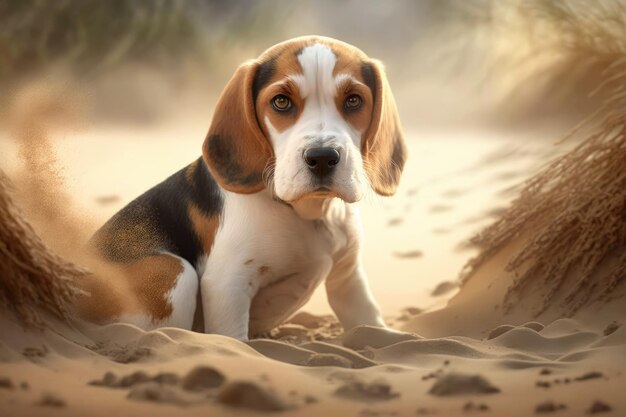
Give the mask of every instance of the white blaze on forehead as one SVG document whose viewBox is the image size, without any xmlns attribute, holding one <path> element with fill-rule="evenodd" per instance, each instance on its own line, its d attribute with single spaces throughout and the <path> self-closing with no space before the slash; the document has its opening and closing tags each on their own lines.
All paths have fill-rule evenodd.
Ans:
<svg viewBox="0 0 626 417">
<path fill-rule="evenodd" d="M 341 162 L 334 170 L 331 189 L 347 202 L 355 202 L 361 198 L 364 176 L 360 154 L 361 133 L 352 126 L 336 103 L 337 90 L 347 82 L 360 83 L 350 73 L 333 74 L 337 63 L 337 57 L 328 45 L 316 44 L 303 48 L 297 57 L 302 72 L 286 77 L 298 86 L 299 95 L 305 102 L 298 119 L 289 127 L 279 132 L 272 124 L 268 115 L 264 119 L 274 151 L 276 162 L 274 168 L 274 189 L 278 198 L 287 201 L 296 201 L 314 190 L 317 186 L 305 164 L 302 156 L 305 150 L 312 147 L 334 147 L 340 152 Z"/>
<path fill-rule="evenodd" d="M 306 98 L 315 94 L 318 98 L 323 97 L 334 97 L 336 90 L 336 84 L 333 75 L 333 71 L 337 61 L 337 58 L 333 52 L 328 46 L 320 44 L 305 47 L 297 57 L 303 72 L 304 73 L 292 76 L 292 80 L 298 84 L 302 98 Z"/>
</svg>

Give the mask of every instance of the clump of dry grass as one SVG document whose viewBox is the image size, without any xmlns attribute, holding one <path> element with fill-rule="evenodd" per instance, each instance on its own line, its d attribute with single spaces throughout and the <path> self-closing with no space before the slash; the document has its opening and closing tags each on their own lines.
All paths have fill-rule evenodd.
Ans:
<svg viewBox="0 0 626 417">
<path fill-rule="evenodd" d="M 584 14 L 565 1 L 537 1 L 528 11 L 558 28 L 562 36 L 559 47 L 574 54 L 580 59 L 586 56 L 587 63 L 602 62 L 606 65 L 597 81 L 596 92 L 602 92 L 604 99 L 597 111 L 581 123 L 566 139 L 574 137 L 583 139 L 573 150 L 550 164 L 526 183 L 520 195 L 502 217 L 472 240 L 483 249 L 478 256 L 467 263 L 462 274 L 463 281 L 470 279 L 475 271 L 502 248 L 526 232 L 531 232 L 521 251 L 511 259 L 505 269 L 516 273 L 516 280 L 506 294 L 505 305 L 510 310 L 513 297 L 531 286 L 546 288 L 542 304 L 536 314 L 540 314 L 552 305 L 557 295 L 566 294 L 564 301 L 566 313 L 571 315 L 588 303 L 605 297 L 626 280 L 626 41 L 626 4 L 617 1 L 587 3 Z M 600 268 L 607 268 L 600 274 Z"/>
<path fill-rule="evenodd" d="M 43 327 L 44 322 L 40 313 L 46 313 L 60 319 L 69 319 L 69 312 L 73 298 L 79 291 L 73 281 L 87 274 L 85 270 L 59 257 L 44 244 L 17 208 L 11 196 L 9 179 L 0 170 L 0 308 L 12 312 L 21 323 L 27 326 Z"/>
<path fill-rule="evenodd" d="M 51 130 L 76 124 L 80 118 L 77 112 L 79 107 L 60 86 L 34 84 L 19 91 L 13 98 L 9 121 L 10 131 L 17 141 L 23 171 L 16 173 L 12 181 L 0 170 L 0 309 L 12 312 L 17 319 L 26 326 L 44 327 L 46 315 L 65 320 L 69 319 L 74 296 L 80 293 L 77 279 L 85 276 L 88 272 L 58 255 L 60 249 L 77 258 L 77 246 L 81 238 L 79 224 L 69 218 L 71 203 L 63 190 L 61 177 L 56 162 L 54 147 L 48 136 Z"/>
</svg>

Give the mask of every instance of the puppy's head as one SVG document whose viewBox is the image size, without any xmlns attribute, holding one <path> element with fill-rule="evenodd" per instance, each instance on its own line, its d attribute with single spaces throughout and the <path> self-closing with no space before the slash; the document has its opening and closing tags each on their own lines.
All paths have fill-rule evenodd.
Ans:
<svg viewBox="0 0 626 417">
<path fill-rule="evenodd" d="M 368 185 L 381 195 L 392 195 L 396 190 L 404 163 L 406 152 L 395 103 L 381 64 L 351 45 L 328 38 L 318 37 L 304 37 L 287 41 L 270 48 L 257 59 L 245 63 L 237 69 L 218 101 L 211 126 L 203 147 L 203 156 L 211 172 L 223 188 L 238 193 L 255 193 L 272 183 L 276 197 L 289 203 L 310 198 L 338 197 L 348 202 L 359 201 Z"/>
</svg>

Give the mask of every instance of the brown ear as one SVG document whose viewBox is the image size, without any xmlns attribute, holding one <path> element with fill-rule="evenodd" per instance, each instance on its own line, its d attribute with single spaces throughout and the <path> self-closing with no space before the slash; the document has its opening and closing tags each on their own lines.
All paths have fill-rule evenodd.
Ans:
<svg viewBox="0 0 626 417">
<path fill-rule="evenodd" d="M 361 150 L 365 164 L 365 169 L 373 188 L 378 194 L 386 196 L 394 194 L 398 185 L 407 154 L 406 148 L 395 102 L 381 63 L 374 60 L 362 63 L 361 71 L 365 82 L 371 89 L 374 101 L 372 119 L 369 127 L 363 137 Z"/>
<path fill-rule="evenodd" d="M 203 146 L 203 157 L 211 173 L 223 188 L 233 192 L 247 194 L 258 192 L 264 188 L 263 172 L 268 162 L 273 156 L 272 148 L 262 132 L 256 117 L 255 104 L 253 94 L 253 86 L 259 65 L 258 61 L 250 61 L 239 67 L 223 91 L 216 105 L 211 125 Z"/>
</svg>

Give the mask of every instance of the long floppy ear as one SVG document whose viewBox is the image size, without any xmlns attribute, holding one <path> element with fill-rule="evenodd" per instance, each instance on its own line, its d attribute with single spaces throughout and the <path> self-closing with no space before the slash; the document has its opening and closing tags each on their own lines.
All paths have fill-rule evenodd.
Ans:
<svg viewBox="0 0 626 417">
<path fill-rule="evenodd" d="M 227 190 L 238 193 L 247 194 L 258 192 L 264 188 L 263 172 L 268 162 L 273 155 L 272 147 L 262 132 L 256 117 L 255 104 L 253 94 L 253 86 L 259 65 L 257 61 L 250 61 L 239 67 L 223 91 L 216 105 L 211 125 L 203 146 L 203 158 L 211 173 L 222 187 Z"/>
<path fill-rule="evenodd" d="M 395 102 L 381 63 L 375 60 L 371 60 L 362 64 L 362 75 L 365 82 L 371 89 L 374 103 L 371 123 L 363 137 L 361 149 L 365 165 L 365 169 L 373 189 L 379 194 L 386 196 L 394 194 L 398 185 L 407 155 L 406 148 Z"/>
</svg>

